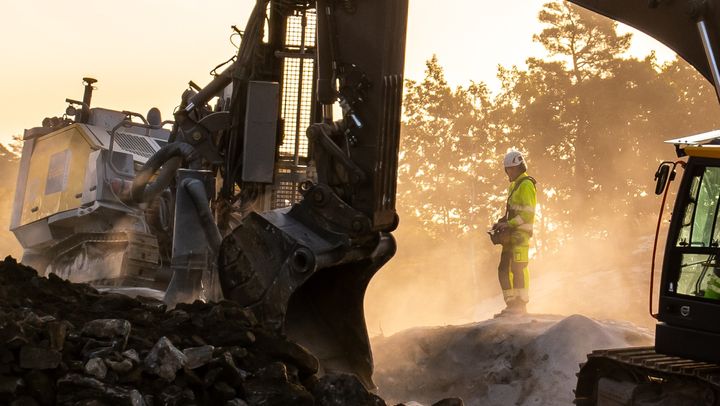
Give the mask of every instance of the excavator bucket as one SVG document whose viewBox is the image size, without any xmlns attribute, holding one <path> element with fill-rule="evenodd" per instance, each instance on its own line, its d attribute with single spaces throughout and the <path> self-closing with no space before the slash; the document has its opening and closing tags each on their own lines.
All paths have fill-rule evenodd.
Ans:
<svg viewBox="0 0 720 406">
<path fill-rule="evenodd" d="M 395 248 L 393 238 L 388 234 L 379 242 L 377 256 L 328 268 L 319 271 L 291 296 L 285 320 L 285 333 L 292 339 L 305 345 L 319 359 L 323 372 L 350 372 L 355 374 L 367 389 L 375 389 L 372 379 L 373 362 L 364 315 L 364 297 L 368 284 L 373 276 L 393 254 Z"/>
<path fill-rule="evenodd" d="M 396 247 L 393 237 L 388 233 L 372 233 L 360 243 L 352 243 L 347 234 L 339 232 L 343 224 L 330 225 L 317 217 L 325 217 L 325 209 L 338 214 L 343 210 L 352 210 L 331 193 L 327 202 L 307 198 L 290 209 L 283 209 L 261 214 L 252 213 L 222 243 L 218 263 L 218 269 L 224 296 L 251 309 L 264 325 L 286 335 L 292 340 L 305 347 L 319 359 L 322 372 L 354 373 L 367 388 L 374 388 L 372 377 L 373 363 L 363 311 L 364 294 L 370 280 L 380 267 L 394 255 Z M 312 195 L 329 193 L 328 189 L 317 185 Z"/>
</svg>

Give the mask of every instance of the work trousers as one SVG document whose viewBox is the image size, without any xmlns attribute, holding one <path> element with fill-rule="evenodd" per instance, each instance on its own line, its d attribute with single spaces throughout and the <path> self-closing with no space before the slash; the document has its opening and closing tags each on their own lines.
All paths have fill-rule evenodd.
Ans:
<svg viewBox="0 0 720 406">
<path fill-rule="evenodd" d="M 508 303 L 518 299 L 526 303 L 529 301 L 529 275 L 528 266 L 529 258 L 528 259 L 529 246 L 528 242 L 530 236 L 520 235 L 514 233 L 511 236 L 511 244 L 503 246 L 500 262 L 498 268 L 498 275 L 505 302 Z"/>
</svg>

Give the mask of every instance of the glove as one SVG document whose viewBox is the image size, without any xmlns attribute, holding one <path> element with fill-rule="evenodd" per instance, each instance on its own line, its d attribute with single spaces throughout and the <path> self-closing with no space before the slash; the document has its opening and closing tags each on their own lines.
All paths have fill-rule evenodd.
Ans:
<svg viewBox="0 0 720 406">
<path fill-rule="evenodd" d="M 509 228 L 509 224 L 505 221 L 501 221 L 494 224 L 492 230 L 502 231 L 506 229 Z"/>
</svg>

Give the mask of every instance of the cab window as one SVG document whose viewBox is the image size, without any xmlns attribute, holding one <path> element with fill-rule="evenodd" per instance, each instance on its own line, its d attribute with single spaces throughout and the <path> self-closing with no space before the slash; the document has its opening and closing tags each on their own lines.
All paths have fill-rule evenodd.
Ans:
<svg viewBox="0 0 720 406">
<path fill-rule="evenodd" d="M 691 184 L 682 213 L 682 222 L 676 245 L 680 247 L 718 247 L 718 241 L 720 237 L 720 227 L 718 220 L 718 198 L 720 194 L 720 167 L 706 167 L 692 178 Z"/>
</svg>

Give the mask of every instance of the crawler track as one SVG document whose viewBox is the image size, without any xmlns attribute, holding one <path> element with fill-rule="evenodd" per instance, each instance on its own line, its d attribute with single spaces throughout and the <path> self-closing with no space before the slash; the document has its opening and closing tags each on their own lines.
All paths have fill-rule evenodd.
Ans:
<svg viewBox="0 0 720 406">
<path fill-rule="evenodd" d="M 588 355 L 588 361 L 582 365 L 578 377 L 575 404 L 582 406 L 597 405 L 720 405 L 720 365 L 655 353 L 654 347 L 633 348 L 595 351 Z"/>
</svg>

